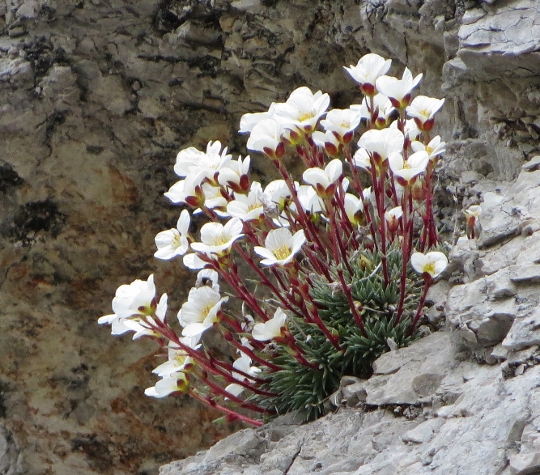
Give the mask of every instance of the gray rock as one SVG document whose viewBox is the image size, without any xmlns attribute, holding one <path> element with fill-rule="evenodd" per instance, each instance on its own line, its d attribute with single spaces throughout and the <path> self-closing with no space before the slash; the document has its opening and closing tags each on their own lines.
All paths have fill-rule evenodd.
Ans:
<svg viewBox="0 0 540 475">
<path fill-rule="evenodd" d="M 411 443 L 420 444 L 428 442 L 433 438 L 434 434 L 438 432 L 440 428 L 444 423 L 442 419 L 430 419 L 426 421 L 421 423 L 413 429 L 405 433 L 402 437 L 403 442 L 407 443 Z"/>
<path fill-rule="evenodd" d="M 522 166 L 523 169 L 529 171 L 535 171 L 539 169 L 540 167 L 540 156 L 537 155 L 533 157 L 527 162 Z M 539 124 L 534 123 L 537 125 Z"/>
<path fill-rule="evenodd" d="M 208 450 L 202 462 L 203 464 L 212 463 L 216 461 L 226 461 L 226 462 L 240 458 L 258 458 L 260 454 L 267 446 L 266 440 L 250 430 L 244 430 L 236 433 L 218 443 Z"/>
<path fill-rule="evenodd" d="M 215 467 L 214 475 L 230 473 L 256 474 L 260 473 L 317 474 L 391 474 L 410 475 L 478 473 L 484 475 L 502 472 L 509 458 L 510 462 L 509 473 L 531 473 L 536 465 L 540 436 L 540 393 L 537 387 L 540 370 L 538 366 L 531 367 L 520 376 L 504 380 L 498 367 L 482 365 L 469 361 L 457 361 L 450 354 L 445 362 L 445 375 L 436 392 L 454 392 L 457 396 L 435 411 L 424 410 L 423 416 L 408 420 L 391 406 L 373 405 L 370 412 L 364 413 L 357 409 L 345 409 L 312 423 L 300 426 L 261 456 L 262 464 L 245 459 L 223 463 Z M 380 367 L 395 367 L 399 365 L 389 363 L 389 358 L 406 361 L 394 374 L 373 376 L 379 386 L 413 384 L 416 374 L 423 366 L 416 355 L 423 354 L 425 359 L 437 358 L 442 345 L 451 346 L 448 333 L 439 333 L 416 342 L 411 347 L 386 354 Z M 183 462 L 194 471 L 162 468 L 161 475 L 206 474 L 202 466 L 197 467 L 197 457 Z M 400 373 L 409 374 L 408 378 L 389 380 Z M 430 402 L 424 401 L 425 409 L 432 407 Z M 450 443 L 459 439 L 459 444 Z M 261 433 L 260 429 L 251 432 Z M 389 393 L 396 391 L 388 388 Z"/>
<path fill-rule="evenodd" d="M 416 345 L 382 355 L 374 364 L 375 375 L 364 383 L 363 388 L 367 394 L 366 403 L 373 406 L 412 404 L 418 404 L 427 397 L 434 395 L 445 376 L 445 369 L 453 358 L 453 347 L 450 334 L 446 333 L 436 333 L 421 339 Z M 428 359 L 424 358 L 424 352 L 432 353 L 432 358 Z"/>
<path fill-rule="evenodd" d="M 522 283 L 535 284 L 540 283 L 540 265 L 532 264 L 524 264 L 526 265 L 515 266 L 511 266 L 509 270 L 513 274 L 511 278 L 512 282 L 517 283 Z"/>
<path fill-rule="evenodd" d="M 534 33 L 538 27 L 537 19 L 539 15 L 537 4 L 532 0 L 521 0 L 497 7 L 485 16 L 474 13 L 467 15 L 466 20 L 459 30 L 460 47 L 459 56 L 475 74 L 484 79 L 496 77 L 503 71 L 512 76 L 529 75 L 540 68 L 540 63 L 534 56 L 534 51 L 538 49 L 538 36 Z M 486 60 L 492 56 L 500 57 L 502 61 L 497 61 L 497 69 Z M 532 69 L 525 71 L 522 67 L 527 62 Z"/>
<path fill-rule="evenodd" d="M 514 298 L 499 299 L 510 296 L 515 293 L 509 279 L 504 284 L 504 279 L 498 280 L 499 276 L 508 275 L 508 271 L 504 269 L 490 276 L 467 284 L 456 286 L 450 291 L 446 305 L 446 316 L 451 323 L 460 328 L 460 332 L 463 342 L 469 347 L 490 346 L 502 341 L 510 328 L 517 313 L 517 306 Z"/>
<path fill-rule="evenodd" d="M 503 344 L 497 344 L 493 349 L 491 353 L 492 357 L 498 360 L 504 360 L 506 359 L 508 354 L 508 350 L 501 345 Z"/>
<path fill-rule="evenodd" d="M 510 456 L 509 460 L 510 468 L 510 473 L 513 475 L 528 475 L 536 473 L 540 470 L 540 452 L 536 453 L 520 454 Z"/>
<path fill-rule="evenodd" d="M 535 345 L 540 345 L 540 309 L 536 308 L 531 313 L 524 316 L 521 316 L 515 319 L 506 337 L 502 343 L 503 347 L 509 350 L 520 350 Z"/>
</svg>

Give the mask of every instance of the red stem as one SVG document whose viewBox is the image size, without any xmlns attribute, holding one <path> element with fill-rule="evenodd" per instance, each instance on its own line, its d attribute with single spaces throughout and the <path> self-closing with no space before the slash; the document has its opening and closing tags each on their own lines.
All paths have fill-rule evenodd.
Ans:
<svg viewBox="0 0 540 475">
<path fill-rule="evenodd" d="M 191 390 L 189 394 L 194 398 L 198 400 L 204 404 L 217 409 L 222 412 L 234 418 L 242 421 L 252 425 L 256 427 L 261 427 L 263 424 L 263 422 L 250 418 L 239 413 L 231 409 L 225 407 L 218 404 L 213 400 L 203 396 L 199 394 L 195 390 Z"/>
</svg>

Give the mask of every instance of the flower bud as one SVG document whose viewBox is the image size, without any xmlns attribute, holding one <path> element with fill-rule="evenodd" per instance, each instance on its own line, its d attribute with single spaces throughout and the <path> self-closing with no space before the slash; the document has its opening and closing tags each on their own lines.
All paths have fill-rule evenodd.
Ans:
<svg viewBox="0 0 540 475">
<path fill-rule="evenodd" d="M 418 201 L 420 202 L 425 201 L 427 195 L 426 193 L 424 180 L 420 179 L 416 181 L 412 185 L 411 189 L 411 193 L 413 200 Z"/>
</svg>

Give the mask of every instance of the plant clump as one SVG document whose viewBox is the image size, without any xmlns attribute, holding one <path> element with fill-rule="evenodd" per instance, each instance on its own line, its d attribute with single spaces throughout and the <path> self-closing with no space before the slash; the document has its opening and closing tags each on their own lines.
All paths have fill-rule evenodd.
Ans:
<svg viewBox="0 0 540 475">
<path fill-rule="evenodd" d="M 401 78 L 387 76 L 391 61 L 370 53 L 346 70 L 363 94 L 362 102 L 347 109 L 329 109 L 329 94 L 303 87 L 296 89 L 284 103 L 273 103 L 266 112 L 243 115 L 239 133 L 248 134 L 247 149 L 271 161 L 281 178 L 264 185 L 250 179 L 250 156 L 233 158 L 219 142 L 210 142 L 204 152 L 192 147 L 179 151 L 174 168 L 180 179 L 164 196 L 184 207 L 175 228 L 157 233 L 155 256 L 160 259 L 182 259 L 184 266 L 197 272 L 196 282 L 174 319 L 168 315 L 167 294 L 157 295 L 153 277 L 120 286 L 112 303 L 114 313 L 100 318 L 99 323 L 111 325 L 114 336 L 133 331 L 133 338 L 152 338 L 163 348 L 165 360 L 152 371 L 161 379 L 144 392 L 153 398 L 185 393 L 223 412 L 227 417 L 258 425 L 270 416 L 296 410 L 308 419 L 324 415 L 326 399 L 338 388 L 343 375 L 369 377 L 373 361 L 388 349 L 404 347 L 417 337 L 417 326 L 423 314 L 427 290 L 448 264 L 441 250 L 433 213 L 434 172 L 446 146 L 439 136 L 431 137 L 435 116 L 445 101 L 412 93 L 423 75 L 413 76 L 406 67 Z M 230 344 L 235 358 L 219 358 L 204 337 L 211 330 Z M 295 176 L 285 167 L 284 156 L 293 153 L 304 164 L 303 176 Z M 191 230 L 191 215 L 205 215 L 208 220 L 198 231 Z"/>
</svg>

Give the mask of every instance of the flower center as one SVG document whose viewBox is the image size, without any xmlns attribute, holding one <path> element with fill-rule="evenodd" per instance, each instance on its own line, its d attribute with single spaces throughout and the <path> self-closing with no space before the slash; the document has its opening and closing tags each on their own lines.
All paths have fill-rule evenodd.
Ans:
<svg viewBox="0 0 540 475">
<path fill-rule="evenodd" d="M 226 236 L 220 235 L 222 236 L 218 236 L 213 239 L 211 244 L 214 246 L 220 246 L 228 242 Z"/>
<path fill-rule="evenodd" d="M 314 117 L 314 114 L 310 112 L 304 112 L 304 113 L 300 115 L 298 119 L 300 123 L 306 120 L 310 119 Z"/>
<path fill-rule="evenodd" d="M 274 254 L 278 260 L 284 260 L 288 257 L 290 256 L 291 252 L 290 248 L 286 245 L 283 245 L 283 246 L 279 248 L 274 251 Z"/>
<path fill-rule="evenodd" d="M 181 246 L 181 237 L 179 234 L 175 234 L 172 240 L 171 245 L 172 247 L 177 248 Z"/>
<path fill-rule="evenodd" d="M 179 367 L 183 366 L 185 364 L 187 357 L 187 355 L 183 354 L 177 354 L 174 359 L 176 363 Z"/>
<path fill-rule="evenodd" d="M 434 275 L 435 273 L 435 265 L 433 262 L 430 262 L 426 263 L 423 269 L 424 273 L 429 273 L 427 274 Z"/>
<path fill-rule="evenodd" d="M 201 316 L 203 317 L 203 321 L 206 318 L 213 307 L 214 306 L 210 304 L 206 306 L 201 310 Z"/>
</svg>

